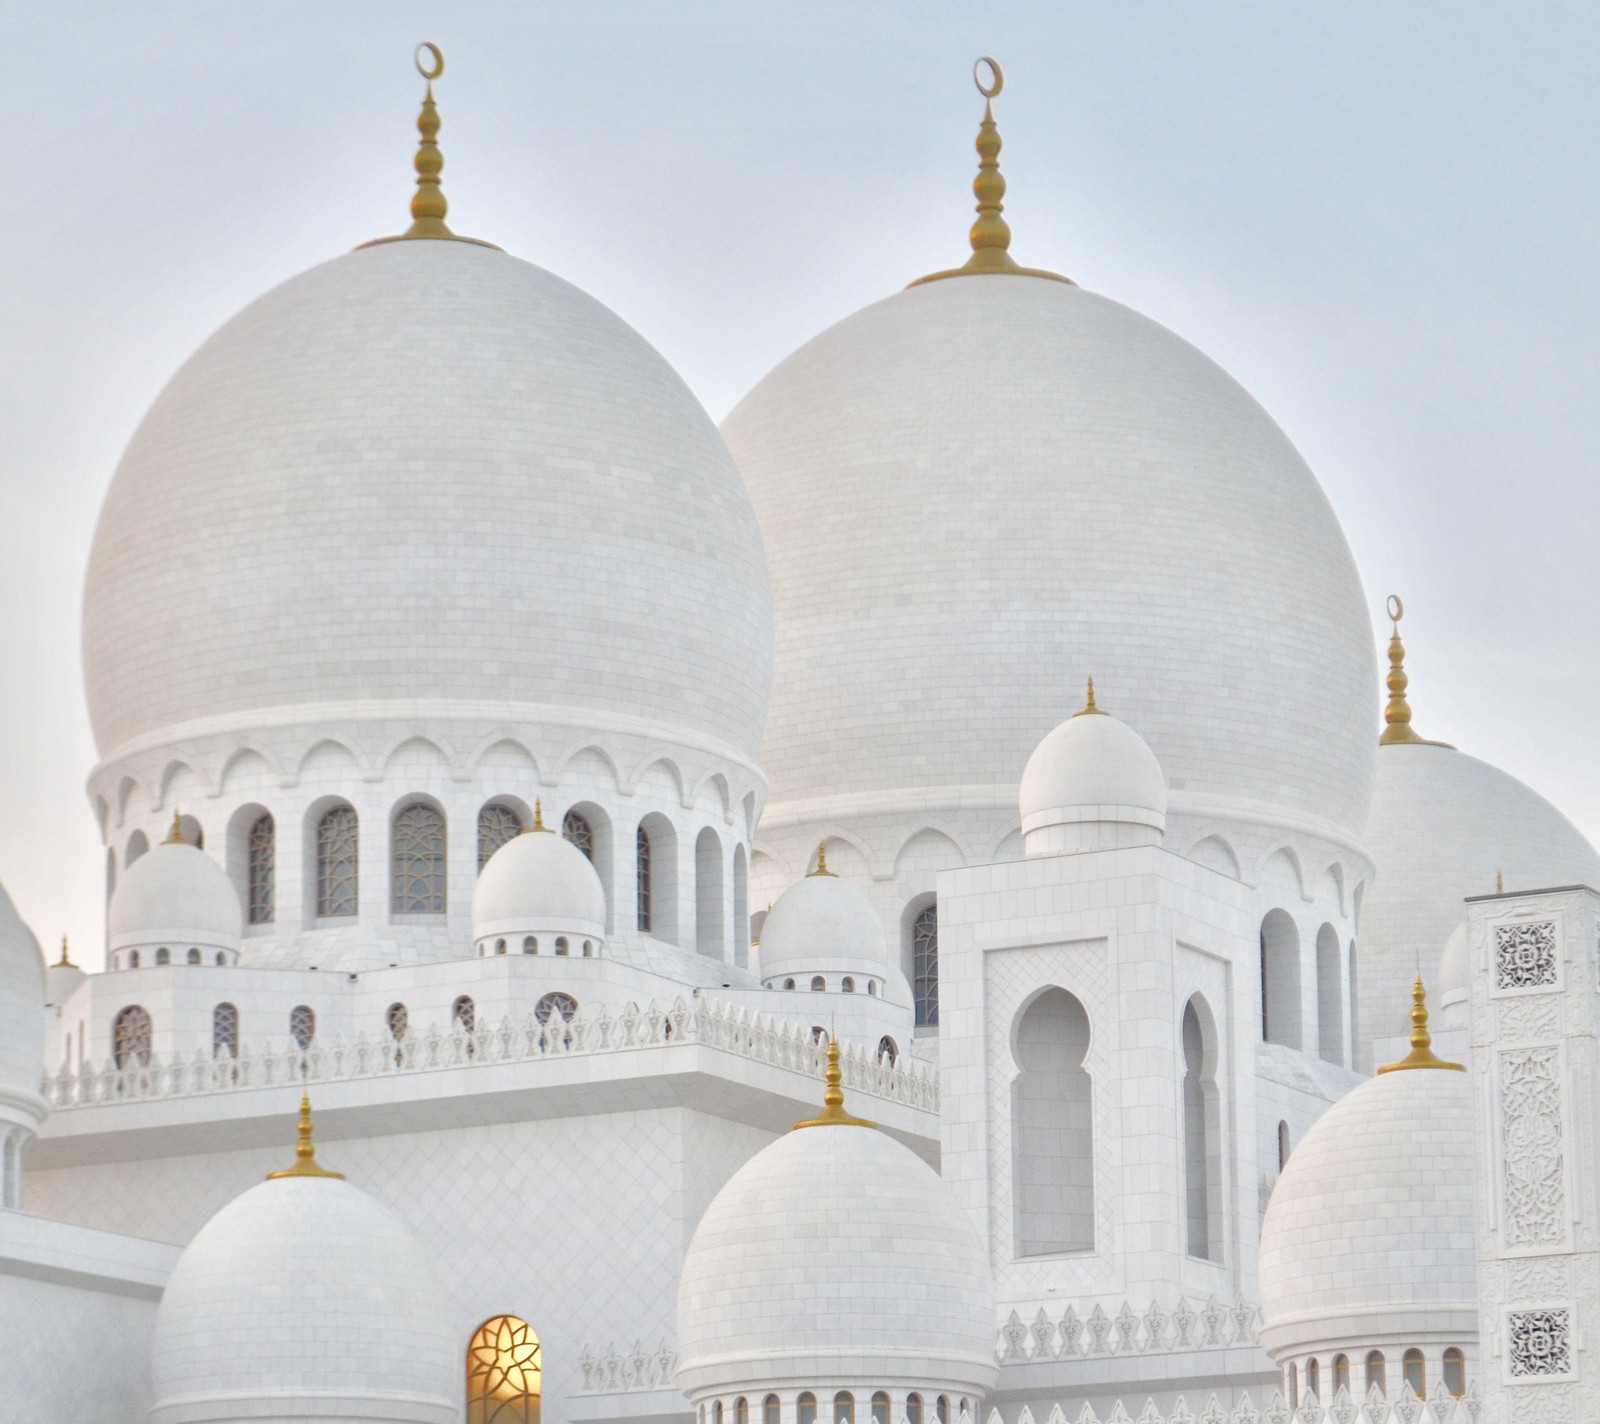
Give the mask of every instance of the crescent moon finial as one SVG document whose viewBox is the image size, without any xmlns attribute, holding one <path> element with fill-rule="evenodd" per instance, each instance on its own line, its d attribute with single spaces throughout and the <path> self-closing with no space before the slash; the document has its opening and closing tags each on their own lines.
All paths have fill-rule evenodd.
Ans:
<svg viewBox="0 0 1600 1424">
<path fill-rule="evenodd" d="M 1387 611 L 1393 623 L 1397 625 L 1404 618 L 1404 607 L 1403 602 L 1399 595 L 1391 594 L 1387 600 Z"/>
<path fill-rule="evenodd" d="M 445 68 L 444 58 L 438 45 L 432 42 L 425 41 L 418 44 L 414 52 L 414 61 L 419 73 L 429 82 L 441 78 Z M 425 65 L 424 58 L 425 52 L 431 62 Z"/>
<path fill-rule="evenodd" d="M 996 97 L 1003 91 L 1004 77 L 1000 64 L 991 56 L 984 55 L 975 62 L 973 73 L 975 85 L 982 96 L 991 100 Z M 982 74 L 986 66 L 989 73 L 989 81 L 987 85 Z"/>
</svg>

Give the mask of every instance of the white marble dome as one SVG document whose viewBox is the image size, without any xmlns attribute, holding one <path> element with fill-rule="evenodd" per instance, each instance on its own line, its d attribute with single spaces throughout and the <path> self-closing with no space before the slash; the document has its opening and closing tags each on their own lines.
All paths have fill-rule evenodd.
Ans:
<svg viewBox="0 0 1600 1424">
<path fill-rule="evenodd" d="M 1161 767 L 1145 740 L 1124 722 L 1098 708 L 1089 707 L 1056 726 L 1036 747 L 1023 773 L 1018 794 L 1021 824 L 1028 854 L 1158 842 L 1166 829 L 1167 789 Z"/>
<path fill-rule="evenodd" d="M 443 1284 L 410 1231 L 393 1212 L 344 1180 L 299 1175 L 259 1183 L 219 1211 L 185 1248 L 162 1295 L 154 1332 L 151 1424 L 231 1424 L 262 1420 L 370 1421 L 374 1424 L 456 1424 L 460 1416 L 462 1359 Z"/>
<path fill-rule="evenodd" d="M 685 1253 L 678 1294 L 678 1384 L 693 1399 L 780 1389 L 890 1388 L 897 1385 L 982 1395 L 997 1381 L 995 1291 L 986 1249 L 970 1217 L 947 1184 L 911 1150 L 874 1128 L 830 1125 L 794 1130 L 763 1149 L 735 1173 L 707 1208 Z"/>
<path fill-rule="evenodd" d="M 109 954 L 119 957 L 132 950 L 168 948 L 173 961 L 181 963 L 190 947 L 201 949 L 208 964 L 219 949 L 231 957 L 239 953 L 243 932 L 243 912 L 238 892 L 224 869 L 203 850 L 186 842 L 170 838 L 147 851 L 123 872 L 110 901 L 107 924 Z M 153 961 L 141 959 L 146 968 Z"/>
<path fill-rule="evenodd" d="M 599 944 L 605 936 L 606 905 L 603 886 L 593 864 L 572 842 L 542 826 L 512 837 L 489 858 L 475 884 L 472 905 L 473 936 L 481 951 L 498 937 L 517 937 L 510 950 L 520 952 L 522 935 L 582 937 Z"/>
<path fill-rule="evenodd" d="M 762 525 L 776 600 L 776 674 L 762 762 L 773 787 L 769 816 L 798 818 L 843 798 L 860 813 L 918 806 L 1011 805 L 1027 757 L 1092 675 L 1116 693 L 1116 711 L 1145 736 L 1169 779 L 1172 812 L 1266 818 L 1357 844 L 1371 797 L 1378 684 L 1369 616 L 1353 557 L 1326 495 L 1284 432 L 1235 380 L 1185 340 L 1117 302 L 1063 282 L 1017 276 L 969 276 L 914 286 L 850 317 L 810 341 L 760 382 L 723 424 Z"/>
<path fill-rule="evenodd" d="M 31 1132 L 45 1116 L 46 1104 L 40 1093 L 45 1067 L 46 1027 L 46 970 L 37 940 L 17 912 L 4 888 L 0 885 L 0 1150 L 4 1149 L 7 1125 L 24 1127 Z M 0 1180 L 0 1206 L 15 1205 L 17 1182 Z M 16 1158 L 9 1153 L 0 1164 L 0 1172 L 10 1165 L 14 1174 Z"/>
<path fill-rule="evenodd" d="M 1361 904 L 1358 941 L 1358 1005 L 1364 1067 L 1370 1065 L 1370 1040 L 1404 1032 L 1404 1004 L 1418 964 L 1433 961 L 1465 914 L 1464 898 L 1495 893 L 1497 871 L 1509 892 L 1580 883 L 1600 888 L 1600 857 L 1575 826 L 1537 792 L 1500 769 L 1447 746 L 1405 742 L 1379 747 L 1377 786 L 1365 839 L 1378 871 Z"/>
<path fill-rule="evenodd" d="M 1471 1343 L 1477 1337 L 1474 1116 L 1469 1074 L 1445 1069 L 1414 1069 L 1380 1074 L 1357 1087 L 1323 1114 L 1295 1147 L 1272 1192 L 1262 1229 L 1259 1271 L 1263 1345 L 1278 1360 L 1335 1348 L 1350 1351 L 1440 1343 Z"/>
<path fill-rule="evenodd" d="M 1470 962 L 1468 924 L 1464 921 L 1451 932 L 1440 955 L 1437 976 L 1438 1017 L 1441 1027 L 1453 1029 L 1470 1027 Z"/>
<path fill-rule="evenodd" d="M 861 974 L 886 978 L 890 969 L 884 932 L 877 912 L 861 890 L 831 872 L 813 872 L 785 890 L 772 905 L 761 927 L 760 966 L 762 981 L 769 987 L 782 987 L 785 977 L 807 978 L 812 975 Z"/>
<path fill-rule="evenodd" d="M 481 714 L 485 706 L 670 737 L 752 758 L 759 744 L 771 678 L 771 602 L 760 535 L 736 467 L 710 419 L 670 365 L 611 310 L 549 272 L 482 245 L 441 240 L 387 243 L 349 253 L 284 282 L 229 321 L 174 375 L 131 440 L 104 503 L 88 567 L 83 657 L 91 718 L 103 758 L 185 732 L 257 726 L 272 718 L 337 719 L 351 708 L 413 717 Z"/>
</svg>

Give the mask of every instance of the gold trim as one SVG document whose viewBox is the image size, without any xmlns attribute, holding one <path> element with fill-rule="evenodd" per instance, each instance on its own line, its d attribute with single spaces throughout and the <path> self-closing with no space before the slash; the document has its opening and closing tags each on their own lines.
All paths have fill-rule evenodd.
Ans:
<svg viewBox="0 0 1600 1424">
<path fill-rule="evenodd" d="M 1096 705 L 1093 676 L 1087 678 L 1087 693 L 1085 706 L 1079 711 L 1073 714 L 1074 718 L 1085 715 L 1108 715 Z"/>
<path fill-rule="evenodd" d="M 551 828 L 547 827 L 543 821 L 542 814 L 542 802 L 541 798 L 536 798 L 534 818 L 532 824 L 524 829 L 522 834 L 527 834 L 537 832 L 549 833 Z"/>
<path fill-rule="evenodd" d="M 1392 634 L 1388 649 L 1390 670 L 1386 677 L 1389 699 L 1384 714 L 1386 725 L 1379 739 L 1379 745 L 1408 744 L 1428 745 L 1454 749 L 1451 744 L 1424 739 L 1411 727 L 1412 711 L 1405 697 L 1409 679 L 1404 669 L 1405 650 L 1399 632 L 1399 625 L 1404 616 L 1404 606 L 1400 596 L 1391 594 L 1386 601 L 1386 610 L 1392 621 Z"/>
<path fill-rule="evenodd" d="M 1411 1014 L 1413 1029 L 1410 1039 L 1411 1051 L 1404 1060 L 1377 1068 L 1379 1074 L 1412 1069 L 1441 1069 L 1466 1072 L 1464 1065 L 1443 1060 L 1436 1056 L 1431 1047 L 1431 1037 L 1428 1030 L 1428 1013 L 1425 1001 L 1425 989 L 1419 973 L 1412 989 L 1413 1007 Z"/>
<path fill-rule="evenodd" d="M 181 813 L 175 809 L 171 826 L 162 844 L 189 844 L 182 832 L 181 821 Z"/>
<path fill-rule="evenodd" d="M 68 944 L 68 935 L 62 934 L 60 958 L 54 967 L 73 968 L 77 967 L 70 962 Z"/>
<path fill-rule="evenodd" d="M 343 1180 L 344 1174 L 325 1169 L 318 1164 L 315 1157 L 312 1132 L 311 1109 L 308 1095 L 303 1094 L 300 1102 L 295 1162 L 288 1168 L 267 1174 L 266 1181 L 294 1177 L 314 1177 Z"/>
<path fill-rule="evenodd" d="M 828 869 L 826 858 L 826 841 L 819 841 L 817 855 L 817 868 L 809 873 L 807 878 L 819 877 L 836 878 L 833 872 Z"/>
<path fill-rule="evenodd" d="M 974 64 L 973 78 L 978 91 L 985 99 L 985 110 L 975 145 L 980 159 L 978 174 L 973 184 L 978 216 L 968 235 L 973 254 L 962 267 L 930 273 L 907 284 L 911 287 L 950 277 L 987 274 L 1031 276 L 1073 284 L 1070 279 L 1048 270 L 1021 267 L 1009 254 L 1011 231 L 1002 214 L 1006 182 L 1000 171 L 998 159 L 1003 143 L 992 114 L 992 100 L 1003 91 L 1004 75 L 997 60 L 984 55 Z M 981 76 L 982 67 L 988 67 L 992 78 L 987 85 Z"/>
<path fill-rule="evenodd" d="M 794 1123 L 791 1130 L 832 1125 L 842 1125 L 875 1128 L 876 1123 L 850 1115 L 845 1110 L 839 1047 L 837 1037 L 830 1034 L 825 1077 L 826 1085 L 823 1110 L 817 1117 Z"/>
</svg>

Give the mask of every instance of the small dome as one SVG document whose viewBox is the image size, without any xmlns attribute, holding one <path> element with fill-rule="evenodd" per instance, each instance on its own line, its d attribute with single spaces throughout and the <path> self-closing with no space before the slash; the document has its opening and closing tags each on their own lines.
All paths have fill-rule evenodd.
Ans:
<svg viewBox="0 0 1600 1424">
<path fill-rule="evenodd" d="M 1095 708 L 1092 682 L 1087 708 L 1055 727 L 1033 751 L 1021 779 L 1019 798 L 1022 829 L 1028 854 L 1159 842 L 1165 829 L 1167 801 L 1165 778 L 1154 754 L 1140 735 L 1122 721 Z"/>
<path fill-rule="evenodd" d="M 329 1175 L 290 1174 L 269 1179 L 245 1192 L 211 1218 L 182 1254 L 162 1295 L 154 1332 L 152 1424 L 228 1424 L 261 1418 L 265 1400 L 274 1419 L 355 1419 L 380 1424 L 454 1424 L 459 1419 L 462 1365 L 442 1283 L 412 1233 L 393 1212 L 347 1182 Z"/>
<path fill-rule="evenodd" d="M 775 900 L 762 925 L 760 947 L 760 971 L 769 988 L 786 976 L 838 973 L 865 973 L 885 976 L 890 968 L 881 919 L 864 892 L 825 869 L 825 858 L 820 869 L 788 888 Z"/>
<path fill-rule="evenodd" d="M 1469 1027 L 1470 959 L 1468 949 L 1468 926 L 1464 920 L 1450 935 L 1441 954 L 1437 977 L 1440 1027 L 1449 1029 Z"/>
<path fill-rule="evenodd" d="M 45 967 L 36 938 L 19 916 L 5 890 L 0 885 L 0 1124 L 17 1123 L 33 1129 L 45 1115 L 46 1105 L 40 1094 L 46 1046 L 46 990 Z"/>
<path fill-rule="evenodd" d="M 1476 1341 L 1477 1334 L 1474 1122 L 1470 1079 L 1464 1071 L 1410 1069 L 1381 1074 L 1356 1088 L 1323 1115 L 1295 1148 L 1272 1193 L 1262 1230 L 1259 1273 L 1264 1345 L 1276 1359 L 1325 1350 Z"/>
<path fill-rule="evenodd" d="M 573 843 L 542 826 L 542 817 L 534 829 L 511 838 L 492 855 L 477 879 L 473 896 L 472 916 L 474 940 L 524 934 L 569 934 L 599 940 L 604 938 L 606 913 L 604 888 L 592 863 Z"/>
<path fill-rule="evenodd" d="M 125 870 L 111 900 L 108 917 L 108 948 L 111 953 L 148 946 L 169 947 L 177 960 L 190 946 L 238 953 L 243 935 L 243 915 L 238 893 L 223 868 L 202 850 L 177 838 L 173 836 L 144 854 Z"/>
<path fill-rule="evenodd" d="M 906 1385 L 980 1396 L 996 1384 L 997 1300 L 986 1248 L 968 1213 L 945 1182 L 908 1148 L 872 1127 L 829 1124 L 792 1131 L 765 1148 L 736 1172 L 707 1208 L 685 1253 L 678 1295 L 679 1385 L 692 1399 L 786 1388 L 867 1388 Z"/>
</svg>

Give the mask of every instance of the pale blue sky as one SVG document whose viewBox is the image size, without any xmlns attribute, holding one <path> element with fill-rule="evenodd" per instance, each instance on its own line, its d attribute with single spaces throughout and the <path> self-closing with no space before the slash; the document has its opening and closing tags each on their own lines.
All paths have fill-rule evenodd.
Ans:
<svg viewBox="0 0 1600 1424">
<path fill-rule="evenodd" d="M 6 219 L 0 231 L 0 659 L 0 876 L 46 945 L 70 929 L 85 961 L 98 963 L 103 871 L 82 782 L 93 760 L 77 656 L 82 571 L 98 505 L 124 442 L 169 374 L 221 321 L 278 280 L 404 223 L 418 89 L 410 49 L 422 37 L 440 42 L 450 66 L 439 88 L 452 224 L 565 275 L 612 306 L 670 357 L 718 418 L 776 361 L 820 328 L 963 254 L 978 103 L 968 73 L 977 53 L 996 53 L 1008 73 L 1000 117 L 1015 254 L 1139 308 L 1207 350 L 1259 397 L 1302 448 L 1340 512 L 1376 612 L 1391 589 L 1406 596 L 1417 726 L 1528 779 L 1600 840 L 1600 758 L 1595 757 L 1600 532 L 1600 6 L 1567 2 L 1292 5 L 1280 0 L 1087 0 L 1083 3 L 620 3 L 24 4 L 0 0 L 0 120 L 7 136 Z"/>
</svg>

